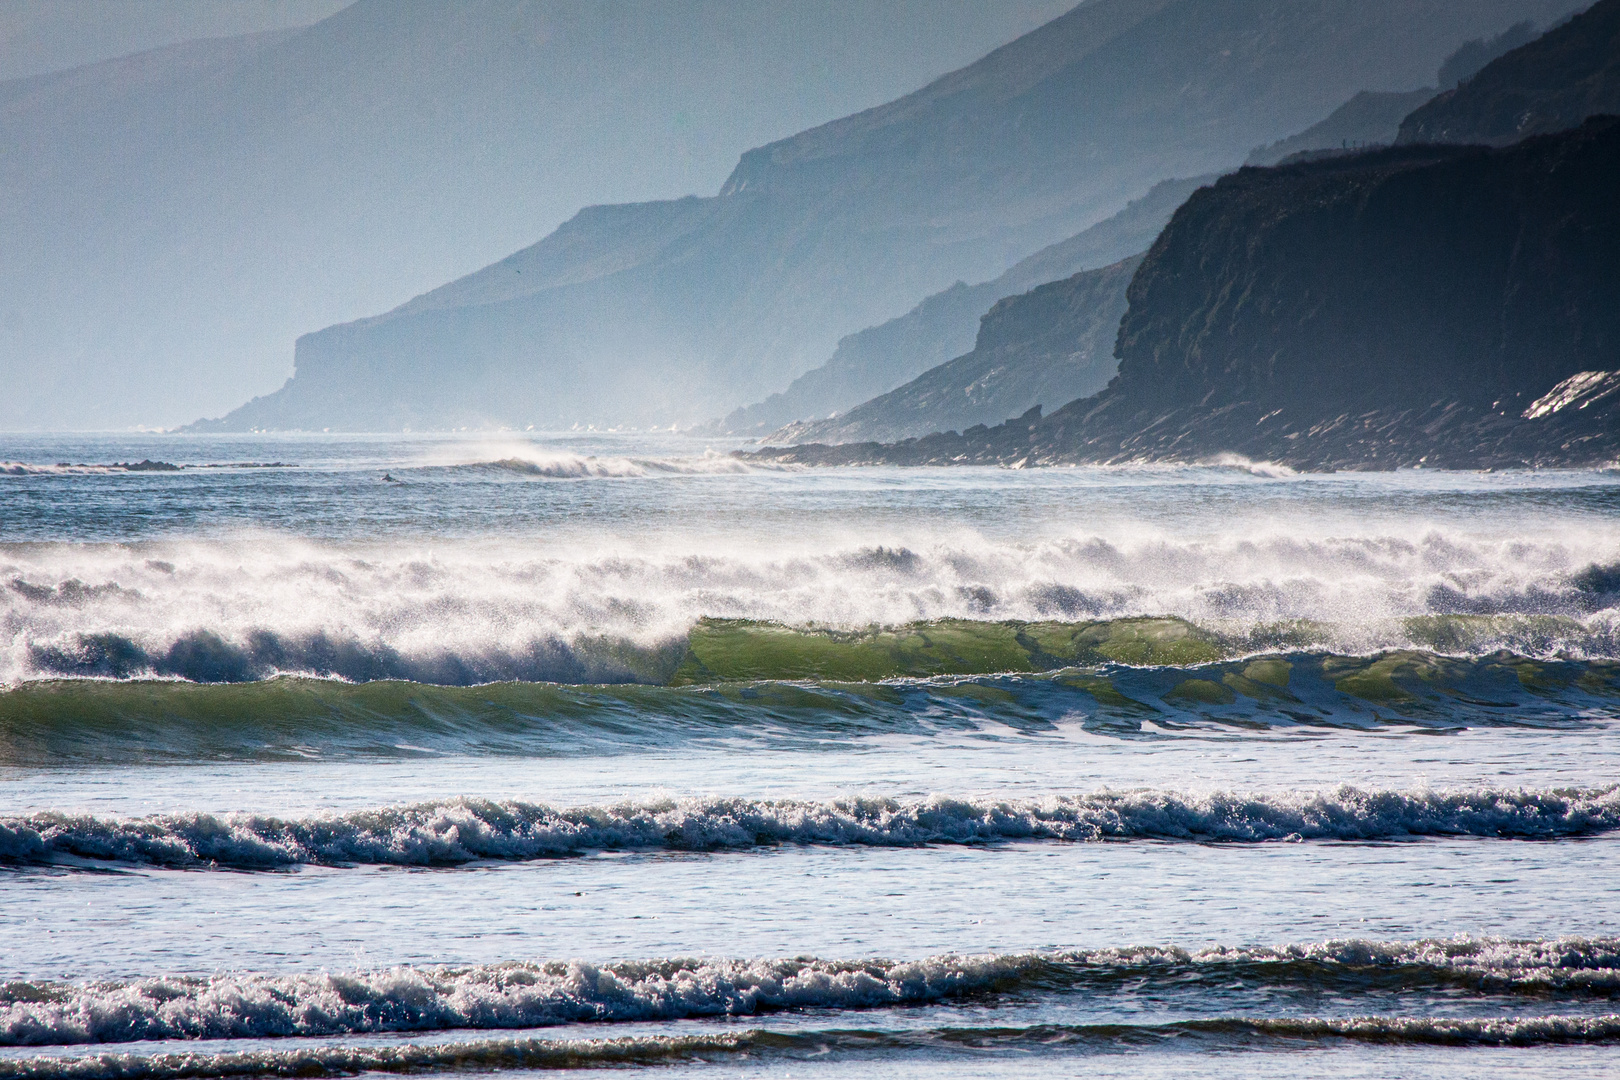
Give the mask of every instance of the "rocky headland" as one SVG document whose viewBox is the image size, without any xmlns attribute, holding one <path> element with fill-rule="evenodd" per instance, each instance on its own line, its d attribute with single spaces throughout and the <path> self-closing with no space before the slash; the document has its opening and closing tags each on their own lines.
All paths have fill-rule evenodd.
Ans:
<svg viewBox="0 0 1620 1080">
<path fill-rule="evenodd" d="M 1569 129 L 1593 114 L 1620 114 L 1620 2 L 1603 0 L 1532 41 L 1492 61 L 1472 77 L 1413 111 L 1401 124 L 1398 143 L 1473 143 L 1503 146 L 1532 135 Z"/>
<path fill-rule="evenodd" d="M 759 452 L 772 460 L 823 463 L 1057 463 L 1211 459 L 1230 454 L 1305 469 L 1432 467 L 1594 466 L 1620 458 L 1620 176 L 1620 117 L 1598 116 L 1573 129 L 1504 147 L 1411 145 L 1268 168 L 1245 168 L 1192 195 L 1153 246 L 1132 281 L 1116 347 L 1120 371 L 1106 389 L 1042 417 L 1037 411 L 1005 423 L 887 444 L 807 445 Z M 1458 95 L 1492 73 L 1489 67 Z"/>
<path fill-rule="evenodd" d="M 1143 257 L 1137 255 L 1099 269 L 1086 271 L 998 301 L 982 318 L 974 350 L 927 371 L 902 386 L 829 419 L 790 425 L 772 436 L 774 442 L 828 442 L 889 441 L 920 436 L 943 429 L 959 430 L 1002 420 L 1051 403 L 1057 405 L 1100 391 L 1115 374 L 1114 341 L 1127 304 L 1127 288 Z"/>
<path fill-rule="evenodd" d="M 693 424 L 766 399 L 833 355 L 840 339 L 898 316 L 956 282 L 989 281 L 1022 259 L 1113 214 L 1161 180 L 1225 170 L 1262 145 L 1316 122 L 1361 89 L 1403 89 L 1424 83 L 1459 43 L 1527 19 L 1563 14 L 1581 0 L 1222 0 L 1093 0 L 909 95 L 747 151 L 716 195 L 586 210 L 540 242 L 373 318 L 333 325 L 298 338 L 294 376 L 285 386 L 193 430 L 364 430 Z"/>
</svg>

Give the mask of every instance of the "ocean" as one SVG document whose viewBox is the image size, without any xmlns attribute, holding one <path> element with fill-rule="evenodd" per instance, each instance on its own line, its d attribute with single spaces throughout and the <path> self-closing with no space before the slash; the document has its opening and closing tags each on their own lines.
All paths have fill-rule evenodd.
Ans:
<svg viewBox="0 0 1620 1080">
<path fill-rule="evenodd" d="M 336 1075 L 457 1070 L 560 1073 L 641 1066 L 669 1076 L 806 1077 L 1587 1077 L 1620 1072 L 1620 472 L 1304 474 L 1236 458 L 1197 466 L 909 469 L 764 467 L 733 456 L 735 441 L 590 432 L 557 434 L 0 436 L 0 1080 Z"/>
</svg>

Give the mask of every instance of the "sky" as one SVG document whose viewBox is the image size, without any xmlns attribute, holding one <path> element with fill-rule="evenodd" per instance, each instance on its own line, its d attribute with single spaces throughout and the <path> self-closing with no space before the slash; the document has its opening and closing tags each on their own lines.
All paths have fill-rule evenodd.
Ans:
<svg viewBox="0 0 1620 1080">
<path fill-rule="evenodd" d="M 0 118 L 0 180 L 10 205 L 0 205 L 0 377 L 13 391 L 0 401 L 0 429 L 163 427 L 220 412 L 279 385 L 291 371 L 295 337 L 331 324 L 376 314 L 537 241 L 585 205 L 713 194 L 745 150 L 903 95 L 1064 13 L 1075 0 L 509 0 L 487 3 L 387 0 L 348 6 L 341 0 L 0 0 Z M 264 63 L 238 57 L 208 76 L 209 52 L 192 46 L 127 63 L 113 59 L 170 44 L 307 25 L 313 29 L 266 52 Z M 25 81 L 82 64 L 71 80 Z"/>
<path fill-rule="evenodd" d="M 0 0 L 0 81 L 56 71 L 187 40 L 227 36 L 307 25 L 336 12 L 351 0 Z"/>
</svg>

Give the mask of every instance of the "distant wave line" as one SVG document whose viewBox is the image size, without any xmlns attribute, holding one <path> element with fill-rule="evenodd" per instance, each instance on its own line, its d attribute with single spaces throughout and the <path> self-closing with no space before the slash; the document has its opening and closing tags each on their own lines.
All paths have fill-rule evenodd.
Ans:
<svg viewBox="0 0 1620 1080">
<path fill-rule="evenodd" d="M 747 461 L 730 455 L 710 454 L 685 457 L 622 457 L 558 453 L 527 452 L 491 460 L 429 464 L 399 469 L 394 471 L 494 472 L 535 479 L 597 479 L 675 476 L 729 475 L 763 472 L 802 471 L 803 466 Z"/>
</svg>

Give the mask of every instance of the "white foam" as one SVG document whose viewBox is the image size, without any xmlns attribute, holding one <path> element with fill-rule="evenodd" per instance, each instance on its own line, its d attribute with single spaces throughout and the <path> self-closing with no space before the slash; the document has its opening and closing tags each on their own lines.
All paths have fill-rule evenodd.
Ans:
<svg viewBox="0 0 1620 1080">
<path fill-rule="evenodd" d="M 613 1039 L 560 1040 L 509 1038 L 382 1046 L 319 1046 L 233 1053 L 188 1052 L 149 1054 L 107 1053 L 68 1058 L 0 1059 L 0 1078 L 23 1080 L 170 1080 L 222 1076 L 326 1076 L 377 1071 L 621 1068 L 696 1061 L 706 1063 L 725 1055 L 744 1055 L 750 1059 L 832 1059 L 854 1052 L 864 1064 L 877 1055 L 954 1052 L 979 1063 L 998 1048 L 1051 1053 L 1131 1047 L 1196 1034 L 1206 1046 L 1230 1040 L 1233 1050 L 1253 1049 L 1257 1040 L 1282 1040 L 1295 1048 L 1301 1040 L 1343 1039 L 1401 1045 L 1478 1046 L 1533 1046 L 1576 1043 L 1610 1043 L 1620 1038 L 1620 1015 L 1475 1020 L 1402 1017 L 1248 1019 L 1239 1018 L 1138 1025 L 1003 1027 L 975 1031 L 967 1044 L 952 1030 L 879 1032 L 824 1030 L 773 1032 L 758 1030 Z"/>
<path fill-rule="evenodd" d="M 467 1028 L 522 1028 L 581 1022 L 646 1020 L 749 1014 L 776 1009 L 818 1007 L 868 1008 L 956 996 L 1017 975 L 1039 960 L 1026 957 L 938 958 L 915 963 L 803 961 L 663 961 L 599 966 L 576 961 L 547 964 L 513 964 L 466 969 L 398 967 L 377 972 L 288 976 L 221 976 L 208 979 L 150 979 L 128 984 L 79 986 L 58 1001 L 17 1003 L 0 1008 L 0 1044 L 33 1045 L 191 1038 L 242 1038 Z"/>
<path fill-rule="evenodd" d="M 0 476 L 104 475 L 128 470 L 102 465 L 41 464 L 12 461 L 0 461 Z"/>
<path fill-rule="evenodd" d="M 695 475 L 738 474 L 755 471 L 757 467 L 732 458 L 717 456 L 683 459 L 604 457 L 561 454 L 531 455 L 523 457 L 503 458 L 495 461 L 474 463 L 467 468 L 493 468 L 524 476 L 553 479 L 646 477 L 660 475 Z"/>
<path fill-rule="evenodd" d="M 1258 477 L 1282 479 L 1299 475 L 1296 470 L 1286 465 L 1268 461 L 1251 459 L 1245 456 L 1231 453 L 1223 453 L 1209 459 L 1203 463 L 1213 467 L 1235 469 Z"/>
<path fill-rule="evenodd" d="M 1170 1027 L 1221 1034 L 1254 1034 L 1289 1039 L 1341 1038 L 1382 1043 L 1416 1045 L 1530 1046 L 1567 1043 L 1612 1042 L 1620 1038 L 1620 1015 L 1611 1014 L 1600 1016 L 1546 1016 L 1519 1018 L 1472 1019 L 1390 1016 L 1373 1016 L 1344 1019 L 1318 1018 L 1238 1019 L 1177 1024 Z"/>
<path fill-rule="evenodd" d="M 620 478 L 679 475 L 725 475 L 788 471 L 794 467 L 762 462 L 756 463 L 711 450 L 698 454 L 672 455 L 635 455 L 587 454 L 551 449 L 523 439 L 487 439 L 432 448 L 419 459 L 420 467 L 499 470 L 520 476 L 551 479 Z"/>
<path fill-rule="evenodd" d="M 1343 990 L 1370 973 L 1398 974 L 1408 986 L 1602 994 L 1620 988 L 1620 944 L 1613 940 L 1506 941 L 1462 938 L 1421 942 L 1334 941 L 1269 949 L 1211 949 L 1194 952 L 1160 947 L 1040 954 L 941 956 L 916 961 L 784 959 L 671 959 L 597 965 L 576 961 L 461 967 L 397 967 L 374 971 L 285 975 L 237 974 L 27 987 L 31 999 L 0 1006 L 0 1045 L 32 1046 L 165 1040 L 324 1036 L 448 1029 L 510 1029 L 588 1022 L 650 1021 L 811 1008 L 874 1009 L 1040 987 L 1052 992 L 1104 993 L 1120 977 L 1161 978 L 1180 987 L 1196 981 Z"/>
<path fill-rule="evenodd" d="M 1439 613 L 1519 614 L 1532 620 L 1475 626 L 1459 649 L 1480 656 L 1502 648 L 1533 656 L 1620 657 L 1614 566 L 1620 563 L 1620 538 L 1608 527 L 1564 528 L 1555 535 L 1486 536 L 1444 531 L 1322 536 L 1301 523 L 1213 539 L 1140 531 L 1114 536 L 1078 534 L 1015 542 L 958 533 L 919 538 L 913 546 L 805 541 L 703 543 L 677 537 L 546 545 L 516 541 L 331 545 L 274 537 L 129 546 L 61 544 L 14 547 L 0 553 L 0 685 L 56 674 L 162 674 L 162 659 L 200 635 L 235 650 L 252 650 L 256 641 L 313 642 L 313 652 L 367 657 L 407 672 L 437 667 L 488 678 L 523 677 L 525 657 L 574 647 L 584 639 L 620 641 L 648 648 L 682 637 L 702 617 L 741 618 L 850 629 L 944 618 L 1076 620 L 1136 616 L 1176 616 L 1220 630 L 1307 619 L 1320 628 L 1321 646 L 1342 653 L 1425 646 L 1405 619 Z M 111 642 L 135 658 L 123 666 L 95 659 Z M 320 670 L 271 662 L 254 672 Z M 568 680 L 562 669 L 536 677 Z"/>
<path fill-rule="evenodd" d="M 581 1040 L 493 1039 L 440 1043 L 353 1047 L 320 1045 L 288 1050 L 260 1050 L 221 1053 L 191 1052 L 149 1054 L 107 1053 L 70 1058 L 0 1058 L 0 1078 L 20 1080 L 175 1080 L 222 1076 L 325 1076 L 375 1072 L 468 1069 L 486 1070 L 520 1068 L 547 1069 L 648 1065 L 693 1058 L 701 1054 L 736 1052 L 755 1048 L 757 1033 L 743 1032 L 684 1036 Z"/>
<path fill-rule="evenodd" d="M 537 859 L 595 850 L 711 850 L 783 843 L 882 846 L 1042 840 L 1080 841 L 1150 839 L 1243 842 L 1287 840 L 1381 840 L 1438 836 L 1549 838 L 1588 835 L 1620 828 L 1620 786 L 1591 790 L 1366 791 L 1346 786 L 1333 791 L 1272 794 L 1215 793 L 1199 795 L 1150 790 L 1000 800 L 935 797 L 919 801 L 855 797 L 824 802 L 709 798 L 562 808 L 540 804 L 464 798 L 293 820 L 254 815 L 185 814 L 122 818 L 47 813 L 0 819 L 0 860 L 35 863 L 77 858 L 161 865 L 256 868 L 318 863 L 450 865 L 485 859 Z"/>
</svg>

